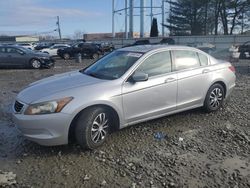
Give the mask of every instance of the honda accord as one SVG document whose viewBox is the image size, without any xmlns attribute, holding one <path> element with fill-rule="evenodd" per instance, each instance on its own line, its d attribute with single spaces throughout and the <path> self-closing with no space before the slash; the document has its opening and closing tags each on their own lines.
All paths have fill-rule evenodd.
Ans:
<svg viewBox="0 0 250 188">
<path fill-rule="evenodd" d="M 56 145 L 67 144 L 72 137 L 84 148 L 93 149 L 103 144 L 110 132 L 141 122 L 199 107 L 203 107 L 208 112 L 212 112 L 217 110 L 222 107 L 224 101 L 231 93 L 235 85 L 235 68 L 228 62 L 216 59 L 202 51 L 191 47 L 179 46 L 143 45 L 118 49 L 103 57 L 90 66 L 82 70 L 65 73 L 46 78 L 31 84 L 19 93 L 13 106 L 13 113 L 15 122 L 25 137 L 42 145 Z"/>
</svg>

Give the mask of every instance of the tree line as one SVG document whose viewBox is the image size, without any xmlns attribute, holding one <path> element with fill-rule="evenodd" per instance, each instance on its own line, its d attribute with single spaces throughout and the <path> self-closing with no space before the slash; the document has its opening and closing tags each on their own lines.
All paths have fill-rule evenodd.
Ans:
<svg viewBox="0 0 250 188">
<path fill-rule="evenodd" d="M 170 35 L 204 35 L 213 34 L 217 35 L 219 34 L 230 35 L 238 33 L 242 33 L 250 28 L 250 0 L 167 0 L 170 6 L 169 16 L 167 20 L 167 24 L 162 24 L 170 30 Z"/>
</svg>

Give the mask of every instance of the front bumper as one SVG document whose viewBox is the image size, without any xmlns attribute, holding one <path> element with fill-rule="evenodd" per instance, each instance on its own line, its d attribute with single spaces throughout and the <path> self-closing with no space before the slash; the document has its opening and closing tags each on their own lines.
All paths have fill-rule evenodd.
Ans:
<svg viewBox="0 0 250 188">
<path fill-rule="evenodd" d="M 70 114 L 58 113 L 42 115 L 28 115 L 13 113 L 13 119 L 19 129 L 26 138 L 39 144 L 42 145 L 48 146 L 63 145 L 68 143 L 68 134 L 70 125 L 72 120 Z"/>
</svg>

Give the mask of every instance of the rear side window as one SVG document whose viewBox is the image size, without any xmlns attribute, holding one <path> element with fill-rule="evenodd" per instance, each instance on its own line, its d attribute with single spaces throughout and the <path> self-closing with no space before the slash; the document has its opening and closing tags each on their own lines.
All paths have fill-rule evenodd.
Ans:
<svg viewBox="0 0 250 188">
<path fill-rule="evenodd" d="M 6 52 L 9 53 L 14 53 L 18 54 L 22 52 L 21 50 L 13 48 L 6 48 Z"/>
<path fill-rule="evenodd" d="M 175 64 L 175 68 L 177 71 L 191 68 L 195 68 L 200 66 L 200 62 L 198 56 L 196 52 L 185 50 L 174 50 Z"/>
<path fill-rule="evenodd" d="M 208 65 L 208 59 L 206 55 L 199 53 L 198 54 L 201 66 L 205 66 Z"/>
<path fill-rule="evenodd" d="M 148 74 L 149 77 L 163 74 L 171 72 L 171 59 L 170 52 L 168 51 L 164 51 L 166 52 L 161 52 L 154 54 L 149 57 L 140 65 L 136 71 L 140 72 L 144 72 L 144 73 Z"/>
</svg>

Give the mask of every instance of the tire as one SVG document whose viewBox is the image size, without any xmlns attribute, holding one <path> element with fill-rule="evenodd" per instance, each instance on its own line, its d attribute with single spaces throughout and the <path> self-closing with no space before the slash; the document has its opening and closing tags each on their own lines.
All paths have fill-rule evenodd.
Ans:
<svg viewBox="0 0 250 188">
<path fill-rule="evenodd" d="M 246 59 L 246 57 L 245 52 L 240 52 L 239 59 Z"/>
<path fill-rule="evenodd" d="M 217 84 L 212 85 L 209 89 L 206 95 L 206 97 L 204 103 L 204 109 L 208 112 L 212 112 L 218 110 L 223 104 L 225 96 L 225 92 L 223 87 L 222 85 L 217 83 Z"/>
<path fill-rule="evenodd" d="M 97 59 L 99 58 L 99 54 L 95 53 L 92 55 L 92 58 L 96 60 Z"/>
<path fill-rule="evenodd" d="M 68 60 L 70 59 L 70 55 L 68 53 L 64 53 L 66 54 L 63 54 L 63 59 Z"/>
<path fill-rule="evenodd" d="M 76 140 L 80 146 L 81 145 L 84 149 L 94 149 L 102 145 L 105 141 L 107 137 L 110 132 L 112 125 L 112 117 L 109 111 L 104 108 L 98 107 L 92 107 L 82 112 L 78 118 L 76 122 L 75 135 Z"/>
<path fill-rule="evenodd" d="M 32 68 L 37 69 L 41 68 L 41 61 L 37 59 L 32 59 L 30 63 Z"/>
</svg>

